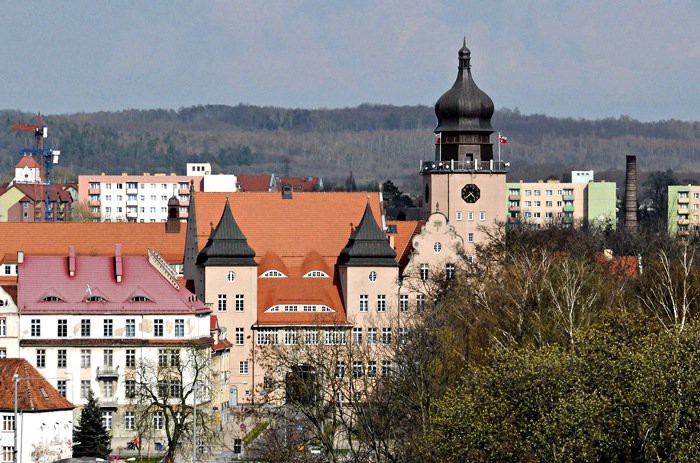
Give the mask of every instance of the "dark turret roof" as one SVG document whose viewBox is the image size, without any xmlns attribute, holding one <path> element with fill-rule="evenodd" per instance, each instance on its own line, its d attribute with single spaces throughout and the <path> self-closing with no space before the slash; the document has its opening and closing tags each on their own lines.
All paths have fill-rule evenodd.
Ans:
<svg viewBox="0 0 700 463">
<path fill-rule="evenodd" d="M 491 118 L 494 112 L 494 103 L 488 95 L 479 89 L 472 78 L 470 60 L 471 51 L 466 47 L 466 39 L 459 51 L 459 69 L 457 78 L 453 86 L 439 98 L 435 106 L 435 110 L 438 122 L 435 132 L 483 132 L 492 133 Z"/>
<path fill-rule="evenodd" d="M 372 213 L 369 202 L 365 209 L 364 214 L 359 224 L 352 234 L 348 243 L 340 254 L 338 262 L 340 265 L 355 266 L 396 266 L 398 265 L 395 259 L 396 253 L 389 244 L 386 236 L 378 225 Z"/>
<path fill-rule="evenodd" d="M 255 252 L 249 245 L 245 236 L 236 222 L 231 211 L 229 203 L 227 199 L 221 218 L 217 226 L 210 236 L 206 245 L 199 254 L 197 258 L 197 265 L 208 266 L 255 266 L 256 264 L 254 260 Z"/>
<path fill-rule="evenodd" d="M 168 201 L 167 205 L 170 207 L 171 206 L 179 207 L 180 205 L 180 203 L 178 199 L 174 194 Z"/>
</svg>

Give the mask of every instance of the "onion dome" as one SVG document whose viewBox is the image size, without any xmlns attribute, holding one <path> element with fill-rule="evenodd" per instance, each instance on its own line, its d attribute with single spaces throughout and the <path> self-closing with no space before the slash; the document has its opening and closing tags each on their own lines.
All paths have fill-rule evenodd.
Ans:
<svg viewBox="0 0 700 463">
<path fill-rule="evenodd" d="M 363 216 L 359 224 L 352 234 L 348 243 L 341 252 L 339 257 L 338 264 L 349 266 L 398 266 L 396 259 L 396 253 L 389 243 L 386 236 L 377 223 L 372 213 L 369 203 L 368 202 Z"/>
<path fill-rule="evenodd" d="M 477 86 L 472 77 L 470 61 L 471 51 L 467 48 L 465 39 L 463 46 L 458 52 L 459 58 L 458 76 L 453 86 L 439 98 L 435 106 L 435 112 L 438 120 L 438 124 L 434 131 L 434 133 L 471 131 L 492 133 L 493 129 L 490 122 L 494 112 L 494 104 L 491 98 Z"/>
<path fill-rule="evenodd" d="M 208 266 L 255 266 L 256 264 L 254 260 L 255 252 L 249 245 L 245 236 L 236 222 L 231 211 L 229 203 L 227 199 L 221 218 L 217 226 L 210 236 L 206 245 L 199 254 L 197 258 L 197 265 Z"/>
</svg>

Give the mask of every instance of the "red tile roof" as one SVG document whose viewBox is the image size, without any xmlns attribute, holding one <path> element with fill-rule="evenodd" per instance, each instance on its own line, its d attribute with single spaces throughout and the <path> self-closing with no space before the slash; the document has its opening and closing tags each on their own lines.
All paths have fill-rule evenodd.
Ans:
<svg viewBox="0 0 700 463">
<path fill-rule="evenodd" d="M 319 187 L 320 181 L 318 177 L 281 177 L 280 181 L 277 186 L 277 190 L 281 192 L 283 184 L 287 184 L 291 186 L 294 192 L 298 191 L 305 192 L 309 192 L 316 191 Z"/>
<path fill-rule="evenodd" d="M 74 244 L 77 255 L 92 256 L 112 256 L 118 243 L 122 245 L 122 254 L 146 256 L 149 248 L 154 248 L 168 263 L 182 263 L 184 252 L 186 227 L 181 227 L 180 233 L 166 233 L 165 223 L 122 223 L 80 222 L 54 223 L 27 222 L 23 223 L 0 222 L 0 263 L 16 263 L 17 251 L 24 251 L 26 255 L 62 256 L 67 255 L 69 246 Z"/>
<path fill-rule="evenodd" d="M 0 410 L 5 412 L 14 410 L 14 375 L 17 374 L 20 378 L 18 385 L 18 410 L 25 412 L 38 412 L 74 409 L 74 405 L 61 396 L 58 392 L 27 360 L 18 358 L 0 359 L 0 406 Z"/>
<path fill-rule="evenodd" d="M 40 168 L 40 165 L 38 161 L 32 156 L 24 155 L 16 165 L 16 168 L 22 168 L 26 167 L 31 168 Z"/>
<path fill-rule="evenodd" d="M 44 256 L 25 256 L 24 263 L 19 265 L 17 304 L 20 314 L 63 313 L 79 313 L 84 314 L 109 312 L 115 314 L 184 314 L 209 313 L 210 309 L 200 301 L 189 291 L 181 286 L 177 290 L 145 257 L 133 256 L 122 256 L 123 275 L 121 283 L 117 283 L 114 269 L 115 261 L 113 257 L 76 256 L 76 268 L 74 277 L 68 275 L 68 257 Z M 143 296 L 151 300 L 146 302 L 130 302 L 134 296 Z M 46 296 L 54 296 L 63 300 L 55 302 L 42 301 Z M 86 301 L 91 296 L 101 296 L 106 302 Z"/>
<path fill-rule="evenodd" d="M 412 250 L 412 239 L 416 234 L 420 233 L 422 226 L 426 223 L 423 221 L 387 221 L 387 226 L 394 225 L 396 228 L 396 233 L 387 234 L 394 237 L 394 248 L 397 254 L 397 258 L 402 268 L 408 263 Z"/>
<path fill-rule="evenodd" d="M 13 186 L 25 194 L 26 198 L 32 201 L 43 201 L 45 198 L 45 186 L 40 184 L 31 184 L 15 183 Z M 65 185 L 59 184 L 53 184 L 51 187 L 51 199 L 61 202 L 72 202 L 72 197 L 69 192 L 65 190 Z"/>
<path fill-rule="evenodd" d="M 238 175 L 237 180 L 241 191 L 248 192 L 269 192 L 271 187 L 272 179 L 272 175 Z"/>
</svg>

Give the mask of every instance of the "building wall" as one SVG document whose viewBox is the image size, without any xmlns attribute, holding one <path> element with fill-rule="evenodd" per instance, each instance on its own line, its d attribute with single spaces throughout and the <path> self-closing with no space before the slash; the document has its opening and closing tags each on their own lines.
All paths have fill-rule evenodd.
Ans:
<svg viewBox="0 0 700 463">
<path fill-rule="evenodd" d="M 1 286 L 0 289 L 0 358 L 8 357 L 13 358 L 19 357 L 19 321 L 16 304 L 13 300 Z"/>
<path fill-rule="evenodd" d="M 26 166 L 24 167 L 16 167 L 15 172 L 14 183 L 37 183 L 41 182 L 40 169 Z"/>
<path fill-rule="evenodd" d="M 498 224 L 507 221 L 502 205 L 506 202 L 506 192 L 505 173 L 475 172 L 477 173 L 459 173 L 423 175 L 423 186 L 424 194 L 427 185 L 429 192 L 429 198 L 423 200 L 426 213 L 440 212 L 447 218 L 447 222 L 454 227 L 456 233 L 462 238 L 466 255 L 474 255 L 475 244 L 484 242 L 489 236 L 489 231 L 493 231 Z M 476 184 L 480 190 L 480 198 L 474 203 L 467 203 L 462 198 L 462 188 L 468 184 Z"/>
<path fill-rule="evenodd" d="M 59 410 L 57 411 L 18 413 L 17 421 L 17 448 L 20 461 L 25 462 L 49 463 L 64 458 L 71 458 L 72 451 L 73 410 Z M 14 447 L 14 433 L 10 431 L 0 431 L 0 447 Z M 0 426 L 4 416 L 13 416 L 13 411 L 2 411 L 0 415 Z"/>
<path fill-rule="evenodd" d="M 673 185 L 668 187 L 668 227 L 669 233 L 673 236 L 687 236 L 692 233 L 700 233 L 700 185 Z"/>
<path fill-rule="evenodd" d="M 617 220 L 617 197 L 616 184 L 613 182 L 592 182 L 588 184 L 588 204 L 587 217 L 589 226 L 611 226 L 615 228 Z"/>
<path fill-rule="evenodd" d="M 5 222 L 9 221 L 14 222 L 21 221 L 17 220 L 22 216 L 17 216 L 17 212 L 13 211 L 11 216 L 10 209 L 19 204 L 19 201 L 26 195 L 16 188 L 9 188 L 4 194 L 0 195 L 0 221 Z"/>
</svg>

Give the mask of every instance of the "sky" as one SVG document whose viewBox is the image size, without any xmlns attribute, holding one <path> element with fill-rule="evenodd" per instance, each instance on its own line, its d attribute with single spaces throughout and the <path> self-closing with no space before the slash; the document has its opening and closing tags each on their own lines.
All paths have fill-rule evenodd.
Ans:
<svg viewBox="0 0 700 463">
<path fill-rule="evenodd" d="M 0 108 L 50 114 L 156 108 L 174 109 L 201 104 L 246 104 L 309 108 L 336 108 L 368 103 L 401 105 L 432 104 L 454 83 L 457 67 L 457 53 L 465 36 L 472 55 L 472 73 L 479 87 L 491 96 L 497 108 L 518 108 L 522 113 L 593 119 L 625 115 L 645 121 L 667 119 L 700 120 L 700 0 L 641 1 L 578 1 L 320 0 L 196 1 L 6 0 L 0 6 Z"/>
</svg>

